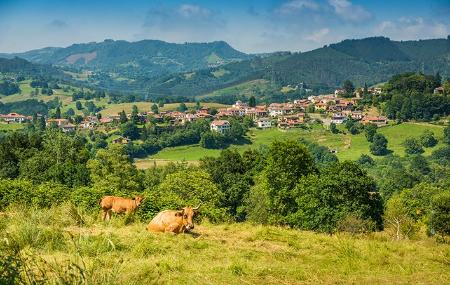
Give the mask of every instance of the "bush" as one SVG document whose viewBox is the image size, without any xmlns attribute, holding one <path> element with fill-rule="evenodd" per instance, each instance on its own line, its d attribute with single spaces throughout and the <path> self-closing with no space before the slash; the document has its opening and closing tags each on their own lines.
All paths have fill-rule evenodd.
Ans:
<svg viewBox="0 0 450 285">
<path fill-rule="evenodd" d="M 388 153 L 387 146 L 388 142 L 384 135 L 376 133 L 373 137 L 373 140 L 371 145 L 370 146 L 370 152 L 374 155 L 380 156 L 385 155 Z"/>
<path fill-rule="evenodd" d="M 417 139 L 413 138 L 407 138 L 403 143 L 404 148 L 405 146 L 405 152 L 408 154 L 420 154 L 424 152 L 421 142 Z"/>
<path fill-rule="evenodd" d="M 375 162 L 371 156 L 366 154 L 362 154 L 357 161 L 358 164 L 365 166 L 372 166 L 376 163 Z"/>
<path fill-rule="evenodd" d="M 420 137 L 420 141 L 423 146 L 428 148 L 429 147 L 434 147 L 438 142 L 438 141 L 435 137 L 433 132 L 429 130 L 425 130 L 423 134 Z"/>
<path fill-rule="evenodd" d="M 444 237 L 450 235 L 450 191 L 446 191 L 434 196 L 432 204 L 432 213 L 430 223 L 430 230 Z"/>
</svg>

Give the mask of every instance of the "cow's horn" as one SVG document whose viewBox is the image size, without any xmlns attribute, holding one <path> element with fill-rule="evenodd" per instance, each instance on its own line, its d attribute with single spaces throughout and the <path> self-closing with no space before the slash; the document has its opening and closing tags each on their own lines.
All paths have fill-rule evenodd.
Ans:
<svg viewBox="0 0 450 285">
<path fill-rule="evenodd" d="M 193 208 L 194 211 L 200 210 L 199 209 L 202 204 L 201 202 L 197 207 Z"/>
</svg>

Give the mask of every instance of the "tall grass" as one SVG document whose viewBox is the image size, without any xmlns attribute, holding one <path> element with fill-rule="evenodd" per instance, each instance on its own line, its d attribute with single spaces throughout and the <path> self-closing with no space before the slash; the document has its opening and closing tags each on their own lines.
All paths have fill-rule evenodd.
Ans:
<svg viewBox="0 0 450 285">
<path fill-rule="evenodd" d="M 174 235 L 148 233 L 145 224 L 125 216 L 114 216 L 110 223 L 101 222 L 99 212 L 90 213 L 84 212 L 69 203 L 49 209 L 41 209 L 18 207 L 10 207 L 5 214 L 0 215 L 0 284 L 243 284 L 333 284 L 364 283 L 409 284 L 413 283 L 430 284 L 446 284 L 450 278 L 450 246 L 425 237 L 416 240 L 394 241 L 384 233 L 327 235 L 269 226 L 257 226 L 249 224 L 228 224 L 214 225 L 207 223 L 195 226 L 195 234 Z"/>
</svg>

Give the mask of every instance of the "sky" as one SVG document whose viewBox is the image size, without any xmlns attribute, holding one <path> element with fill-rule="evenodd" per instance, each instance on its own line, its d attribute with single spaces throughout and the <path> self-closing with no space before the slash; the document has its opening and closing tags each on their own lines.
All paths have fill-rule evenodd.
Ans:
<svg viewBox="0 0 450 285">
<path fill-rule="evenodd" d="M 426 1 L 406 0 L 395 1 L 331 0 L 190 0 L 183 1 L 167 0 L 70 0 L 0 0 L 0 52 L 19 52 L 51 46 L 64 47 L 75 43 L 98 42 L 108 39 L 134 41 L 146 39 L 157 39 L 175 43 L 194 42 L 206 42 L 224 40 L 238 50 L 249 53 L 260 53 L 278 51 L 307 51 L 346 39 L 362 38 L 374 36 L 385 36 L 395 40 L 409 40 L 447 37 L 450 33 L 450 0 L 430 0 Z"/>
</svg>

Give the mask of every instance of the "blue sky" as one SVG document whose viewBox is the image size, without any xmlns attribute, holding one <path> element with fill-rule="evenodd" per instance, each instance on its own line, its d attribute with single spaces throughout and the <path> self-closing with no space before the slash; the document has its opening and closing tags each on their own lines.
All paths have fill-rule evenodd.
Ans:
<svg viewBox="0 0 450 285">
<path fill-rule="evenodd" d="M 75 43 L 119 39 L 134 41 L 145 39 L 157 39 L 173 42 L 202 42 L 218 40 L 225 40 L 238 50 L 254 53 L 284 50 L 299 51 L 306 51 L 348 38 L 359 38 L 382 35 L 397 40 L 407 40 L 446 37 L 450 32 L 450 0 L 408 1 L 316 0 L 190 0 L 183 1 L 167 0 L 140 0 L 134 1 L 96 0 L 0 0 L 0 52 L 16 52 L 51 46 L 67 46 Z"/>
</svg>

